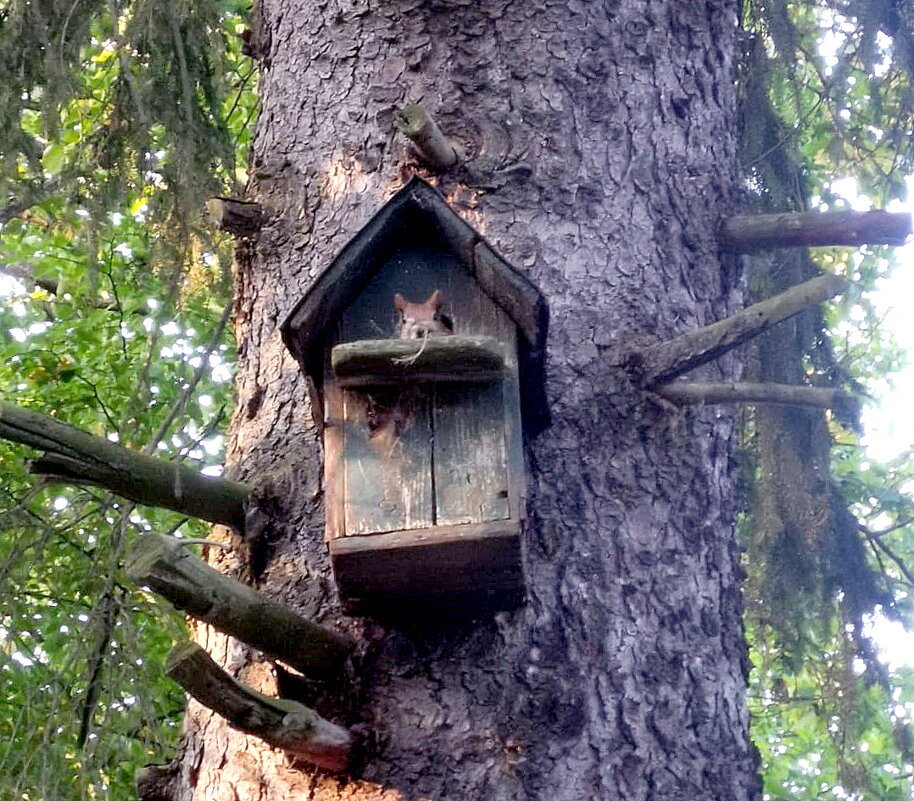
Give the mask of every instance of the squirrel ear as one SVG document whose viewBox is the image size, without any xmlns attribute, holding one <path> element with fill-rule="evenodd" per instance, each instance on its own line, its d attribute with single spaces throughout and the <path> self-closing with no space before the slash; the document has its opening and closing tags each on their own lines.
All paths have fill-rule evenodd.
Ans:
<svg viewBox="0 0 914 801">
<path fill-rule="evenodd" d="M 407 304 L 407 302 L 402 294 L 396 293 L 394 296 L 394 305 L 399 311 L 403 311 Z"/>
<path fill-rule="evenodd" d="M 436 310 L 440 309 L 443 302 L 443 296 L 440 290 L 436 289 L 433 292 L 425 302 L 424 305 L 429 306 Z"/>
</svg>

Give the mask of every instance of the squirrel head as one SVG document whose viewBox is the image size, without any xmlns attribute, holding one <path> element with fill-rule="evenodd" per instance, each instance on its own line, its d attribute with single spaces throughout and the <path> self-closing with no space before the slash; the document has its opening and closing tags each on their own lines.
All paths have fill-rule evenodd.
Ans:
<svg viewBox="0 0 914 801">
<path fill-rule="evenodd" d="M 440 314 L 443 298 L 442 291 L 435 289 L 425 301 L 418 303 L 407 301 L 402 294 L 396 293 L 394 297 L 394 304 L 400 314 L 400 320 L 398 332 L 399 337 L 405 339 L 413 339 L 431 335 L 440 335 L 452 333 L 452 327 L 449 320 Z"/>
</svg>

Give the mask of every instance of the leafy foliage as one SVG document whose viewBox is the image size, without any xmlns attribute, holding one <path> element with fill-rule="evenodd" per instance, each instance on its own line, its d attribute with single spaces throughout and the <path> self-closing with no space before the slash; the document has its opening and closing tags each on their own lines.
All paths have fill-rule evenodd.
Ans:
<svg viewBox="0 0 914 801">
<path fill-rule="evenodd" d="M 0 272 L 11 277 L 0 286 L 0 378 L 4 398 L 161 457 L 217 469 L 230 401 L 231 356 L 229 331 L 231 242 L 212 238 L 198 223 L 204 197 L 237 189 L 255 103 L 252 67 L 241 54 L 238 2 L 33 2 L 2 3 L 0 18 L 0 136 L 4 150 L 0 180 Z M 0 799 L 130 798 L 137 766 L 163 759 L 176 744 L 182 701 L 180 688 L 163 678 L 164 655 L 183 626 L 179 616 L 131 588 L 120 571 L 125 549 L 138 533 L 150 530 L 206 537 L 206 526 L 160 509 L 142 508 L 98 490 L 36 484 L 24 474 L 25 449 L 0 441 L 0 520 Z"/>
<path fill-rule="evenodd" d="M 868 631 L 875 622 L 909 617 L 911 597 L 911 470 L 905 454 L 893 465 L 877 465 L 865 456 L 854 421 L 808 417 L 807 441 L 782 448 L 784 431 L 796 430 L 799 414 L 759 411 L 748 430 L 747 455 L 757 471 L 753 517 L 744 529 L 748 558 L 748 622 L 753 632 L 753 729 L 765 763 L 766 789 L 771 797 L 910 798 L 913 774 L 909 726 L 913 706 L 908 671 L 887 669 L 876 658 Z M 914 149 L 909 133 L 914 123 L 910 5 L 903 3 L 747 1 L 744 24 L 750 32 L 741 82 L 744 100 L 743 155 L 757 203 L 772 209 L 843 208 L 854 193 L 881 207 L 904 194 L 903 177 L 911 172 Z M 892 267 L 890 258 L 874 249 L 856 252 L 826 251 L 816 254 L 816 265 L 799 255 L 778 255 L 776 264 L 755 261 L 753 282 L 763 292 L 788 274 L 792 283 L 823 269 L 845 275 L 855 283 L 852 295 L 820 317 L 806 315 L 773 350 L 803 368 L 792 380 L 846 386 L 865 397 L 885 390 L 885 376 L 904 359 L 883 329 L 868 295 Z M 783 498 L 781 520 L 766 516 L 766 493 Z M 803 514 L 811 497 L 825 499 L 817 514 Z M 802 454 L 792 465 L 784 452 Z M 768 370 L 778 361 L 762 359 Z"/>
<path fill-rule="evenodd" d="M 887 704 L 898 698 L 888 698 L 884 687 L 866 682 L 861 676 L 861 666 L 854 660 L 852 643 L 838 631 L 820 631 L 821 657 L 802 668 L 784 666 L 784 652 L 757 637 L 752 659 L 757 667 L 750 684 L 750 707 L 753 717 L 753 736 L 761 752 L 767 797 L 800 799 L 843 798 L 909 800 L 914 757 L 906 724 L 907 712 L 897 703 L 892 704 L 892 713 L 886 714 Z M 891 695 L 911 697 L 911 670 L 906 669 L 893 678 L 897 685 Z"/>
<path fill-rule="evenodd" d="M 6 143 L 6 159 L 0 172 L 0 195 L 13 198 L 0 221 L 46 197 L 62 194 L 68 201 L 95 210 L 111 210 L 145 185 L 168 186 L 168 192 L 149 193 L 153 217 L 175 224 L 194 214 L 205 198 L 228 186 L 238 188 L 237 151 L 226 102 L 239 82 L 238 42 L 234 34 L 240 3 L 210 0 L 161 3 L 156 0 L 121 0 L 75 4 L 58 0 L 7 3 L 0 16 L 0 136 Z"/>
</svg>

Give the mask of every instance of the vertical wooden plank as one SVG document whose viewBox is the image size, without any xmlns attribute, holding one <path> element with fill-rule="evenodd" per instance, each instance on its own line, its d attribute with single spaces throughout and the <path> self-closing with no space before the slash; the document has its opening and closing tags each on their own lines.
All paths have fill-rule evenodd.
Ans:
<svg viewBox="0 0 914 801">
<path fill-rule="evenodd" d="M 344 486 L 345 470 L 343 450 L 344 446 L 342 397 L 330 364 L 330 346 L 326 345 L 323 354 L 324 363 L 323 402 L 324 487 L 325 507 L 325 539 L 329 541 L 345 535 L 344 509 L 345 491 Z M 339 338 L 339 324 L 334 333 L 335 338 Z"/>
<path fill-rule="evenodd" d="M 343 415 L 342 399 L 339 388 L 334 379 L 325 380 L 324 408 L 325 412 L 324 443 L 325 522 L 325 538 L 330 540 L 343 536 L 345 532 L 344 523 L 344 481 L 345 471 L 343 451 L 344 437 L 342 425 Z"/>
<path fill-rule="evenodd" d="M 526 518 L 526 469 L 523 445 L 522 420 L 520 403 L 517 328 L 507 315 L 501 313 L 501 338 L 506 344 L 506 364 L 505 377 L 502 383 L 504 406 L 506 462 L 508 476 L 510 516 L 518 521 Z"/>
<path fill-rule="evenodd" d="M 436 388 L 433 406 L 434 436 L 433 456 L 436 514 L 438 525 L 478 523 L 509 518 L 509 489 L 506 467 L 503 388 L 500 381 L 486 384 L 442 385 Z"/>
<path fill-rule="evenodd" d="M 426 527 L 434 524 L 432 497 L 431 462 L 431 436 L 428 389 L 389 387 L 342 391 L 344 411 L 345 529 L 347 535 L 364 534 Z"/>
<path fill-rule="evenodd" d="M 457 525 L 507 519 L 510 515 L 510 489 L 506 464 L 504 397 L 505 387 L 499 382 L 487 384 L 437 386 L 433 408 L 434 440 L 433 452 L 437 525 Z M 450 270 L 447 275 L 446 301 L 457 333 L 491 335 L 504 341 L 507 332 L 509 349 L 514 347 L 513 329 L 502 326 L 504 315 L 471 277 L 461 271 Z M 512 351 L 508 357 L 517 361 Z"/>
</svg>

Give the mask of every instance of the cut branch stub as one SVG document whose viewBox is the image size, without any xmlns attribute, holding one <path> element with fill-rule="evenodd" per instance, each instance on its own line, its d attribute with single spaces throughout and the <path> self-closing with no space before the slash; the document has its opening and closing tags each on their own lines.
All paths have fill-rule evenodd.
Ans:
<svg viewBox="0 0 914 801">
<path fill-rule="evenodd" d="M 141 504 L 168 508 L 189 516 L 242 529 L 245 517 L 244 503 L 250 492 L 245 485 L 225 479 L 207 476 L 182 465 L 136 452 L 41 414 L 0 401 L 0 437 L 44 451 L 43 455 L 29 464 L 30 473 L 67 483 L 96 485 Z"/>
<path fill-rule="evenodd" d="M 206 217 L 212 225 L 237 237 L 250 237 L 256 234 L 264 224 L 265 218 L 262 207 L 256 203 L 221 197 L 209 198 L 206 204 Z"/>
<path fill-rule="evenodd" d="M 767 248 L 833 246 L 849 246 L 858 247 L 865 244 L 901 245 L 912 232 L 912 222 L 910 213 L 892 213 L 884 211 L 839 211 L 735 216 L 725 221 L 720 232 L 720 245 L 723 250 L 733 252 L 750 252 Z"/>
<path fill-rule="evenodd" d="M 135 775 L 135 781 L 138 801 L 170 801 L 173 797 L 172 788 L 179 779 L 179 765 L 175 762 L 164 765 L 148 765 L 138 769 Z"/>
<path fill-rule="evenodd" d="M 644 382 L 648 387 L 666 383 L 688 371 L 713 360 L 778 323 L 799 313 L 807 307 L 824 301 L 846 290 L 847 282 L 836 275 L 824 275 L 793 287 L 785 292 L 746 308 L 730 317 L 655 346 L 642 355 Z"/>
<path fill-rule="evenodd" d="M 127 558 L 125 567 L 128 575 L 136 584 L 149 587 L 179 608 L 271 656 L 278 658 L 311 677 L 328 678 L 335 676 L 354 647 L 351 639 L 303 618 L 284 605 L 265 596 L 253 588 L 219 572 L 191 553 L 179 538 L 147 533 L 137 540 Z"/>
<path fill-rule="evenodd" d="M 347 767 L 352 746 L 352 736 L 348 730 L 324 719 L 314 711 L 295 701 L 266 696 L 234 680 L 197 643 L 185 642 L 175 646 L 168 655 L 166 673 L 199 702 L 224 718 L 234 727 L 243 732 L 257 737 L 297 758 L 334 772 L 344 771 Z"/>
<path fill-rule="evenodd" d="M 853 410 L 857 404 L 854 397 L 838 389 L 773 383 L 732 382 L 722 383 L 684 381 L 680 380 L 660 385 L 656 389 L 657 393 L 674 402 L 685 404 L 744 403 L 756 404 L 767 403 Z"/>
<path fill-rule="evenodd" d="M 412 141 L 423 160 L 436 170 L 442 172 L 455 166 L 460 160 L 460 153 L 456 145 L 444 135 L 432 117 L 418 104 L 409 104 L 400 111 L 395 121 L 396 128 Z"/>
</svg>

